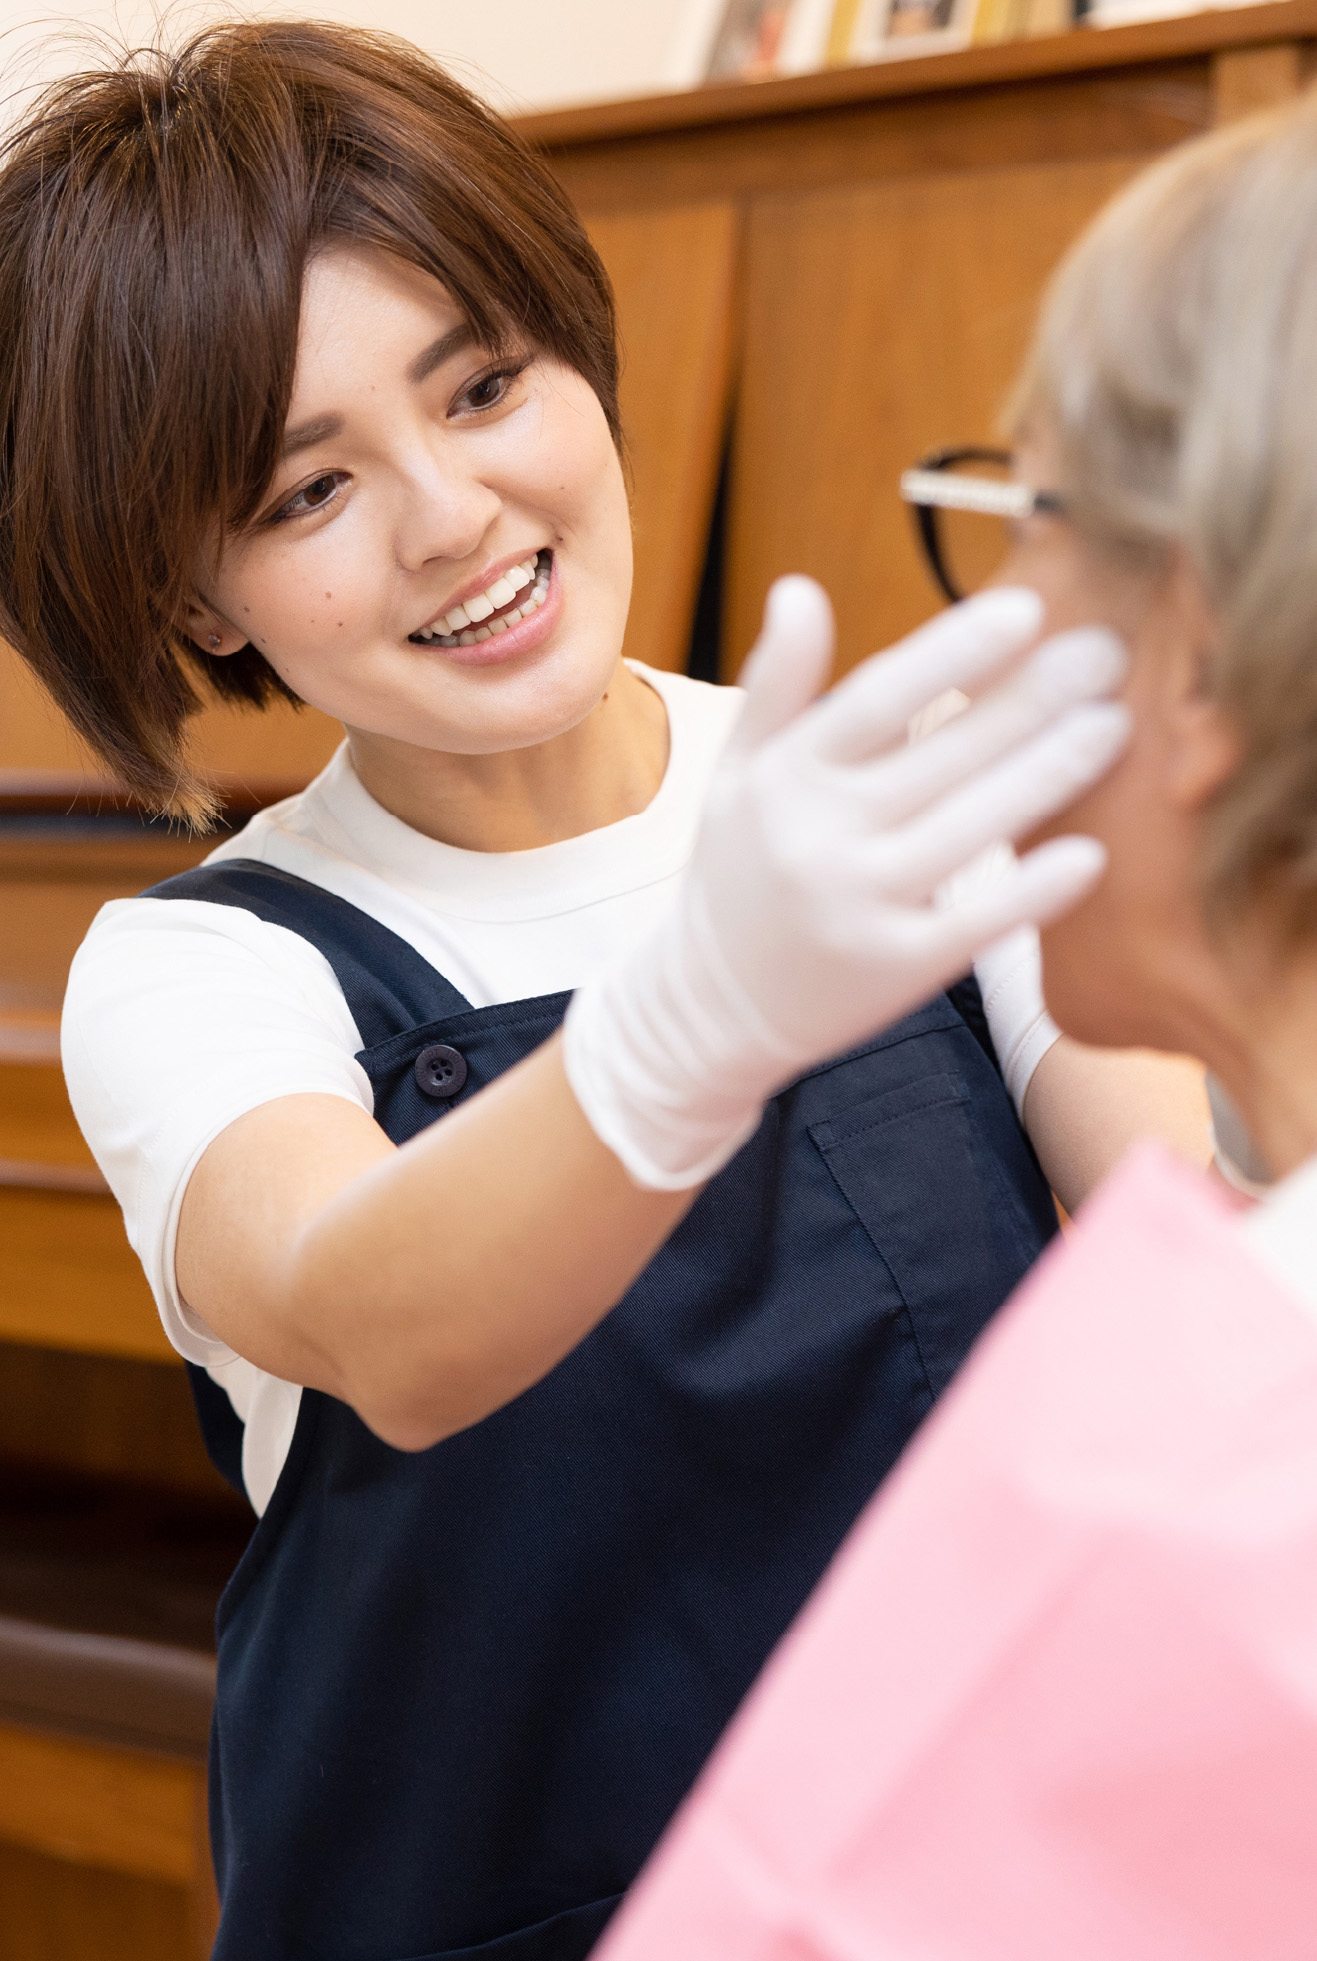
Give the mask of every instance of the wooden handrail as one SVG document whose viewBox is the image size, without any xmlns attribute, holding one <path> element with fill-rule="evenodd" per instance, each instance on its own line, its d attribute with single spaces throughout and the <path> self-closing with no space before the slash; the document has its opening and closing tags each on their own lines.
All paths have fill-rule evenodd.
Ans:
<svg viewBox="0 0 1317 1961">
<path fill-rule="evenodd" d="M 110 1188 L 96 1166 L 51 1163 L 32 1160 L 0 1159 L 0 1189 L 25 1189 L 66 1193 L 77 1193 L 100 1197 L 110 1196 Z"/>
</svg>

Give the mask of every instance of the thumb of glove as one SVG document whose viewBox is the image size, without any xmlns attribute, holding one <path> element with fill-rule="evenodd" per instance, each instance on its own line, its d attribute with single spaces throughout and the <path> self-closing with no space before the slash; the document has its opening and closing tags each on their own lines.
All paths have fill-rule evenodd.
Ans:
<svg viewBox="0 0 1317 1961">
<path fill-rule="evenodd" d="M 789 723 L 819 694 L 830 673 L 834 643 L 834 627 L 831 603 L 822 585 L 800 574 L 777 579 L 767 595 L 762 631 L 739 677 L 747 696 L 728 749 L 748 756 Z"/>
</svg>

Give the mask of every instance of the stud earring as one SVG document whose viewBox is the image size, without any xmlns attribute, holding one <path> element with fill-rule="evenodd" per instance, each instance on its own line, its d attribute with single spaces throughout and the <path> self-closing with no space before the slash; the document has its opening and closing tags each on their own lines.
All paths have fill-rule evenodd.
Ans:
<svg viewBox="0 0 1317 1961">
<path fill-rule="evenodd" d="M 220 639 L 217 634 L 211 633 L 208 638 L 208 644 L 211 654 L 218 653 L 220 645 Z"/>
</svg>

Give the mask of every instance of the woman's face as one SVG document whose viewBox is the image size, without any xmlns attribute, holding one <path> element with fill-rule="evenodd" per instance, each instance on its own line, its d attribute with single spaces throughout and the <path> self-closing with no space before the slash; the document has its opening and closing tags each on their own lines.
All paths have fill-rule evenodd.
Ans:
<svg viewBox="0 0 1317 1961">
<path fill-rule="evenodd" d="M 224 655 L 250 641 L 300 697 L 346 724 L 355 741 L 476 755 L 529 747 L 576 727 L 600 701 L 616 671 L 631 589 L 631 541 L 626 495 L 617 455 L 599 401 L 579 374 L 524 347 L 496 357 L 473 343 L 462 316 L 435 279 L 379 251 L 346 247 L 322 253 L 307 270 L 285 452 L 254 522 L 226 543 L 193 629 L 200 646 Z"/>
<path fill-rule="evenodd" d="M 1088 1043 L 1201 1052 L 1205 1006 L 1217 990 L 1214 959 L 1204 931 L 1199 890 L 1204 806 L 1238 761 L 1233 735 L 1202 686 L 1212 623 L 1196 582 L 1177 554 L 1152 569 L 1139 569 L 1091 544 L 1064 518 L 1040 515 L 1024 521 L 998 582 L 1031 586 L 1044 598 L 1047 631 L 1091 622 L 1108 625 L 1124 640 L 1132 658 L 1124 695 L 1135 719 L 1130 744 L 1112 771 L 1039 835 L 1084 832 L 1101 840 L 1110 855 L 1106 874 L 1086 900 L 1043 932 L 1045 990 L 1050 1010 L 1065 1031 Z M 1056 488 L 1057 477 L 1049 443 L 1037 439 L 1020 448 L 1017 473 L 1035 489 Z"/>
</svg>

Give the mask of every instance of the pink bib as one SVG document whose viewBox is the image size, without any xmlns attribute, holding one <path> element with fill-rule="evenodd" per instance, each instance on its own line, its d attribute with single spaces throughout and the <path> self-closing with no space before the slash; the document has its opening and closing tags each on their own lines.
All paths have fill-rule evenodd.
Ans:
<svg viewBox="0 0 1317 1961">
<path fill-rule="evenodd" d="M 1214 1188 L 1152 1146 L 1132 1153 L 1004 1309 L 845 1546 L 763 1675 L 598 1950 L 597 1961 L 1253 1961 L 1310 1961 L 1317 1953 L 1317 1324 L 1251 1257 Z"/>
</svg>

